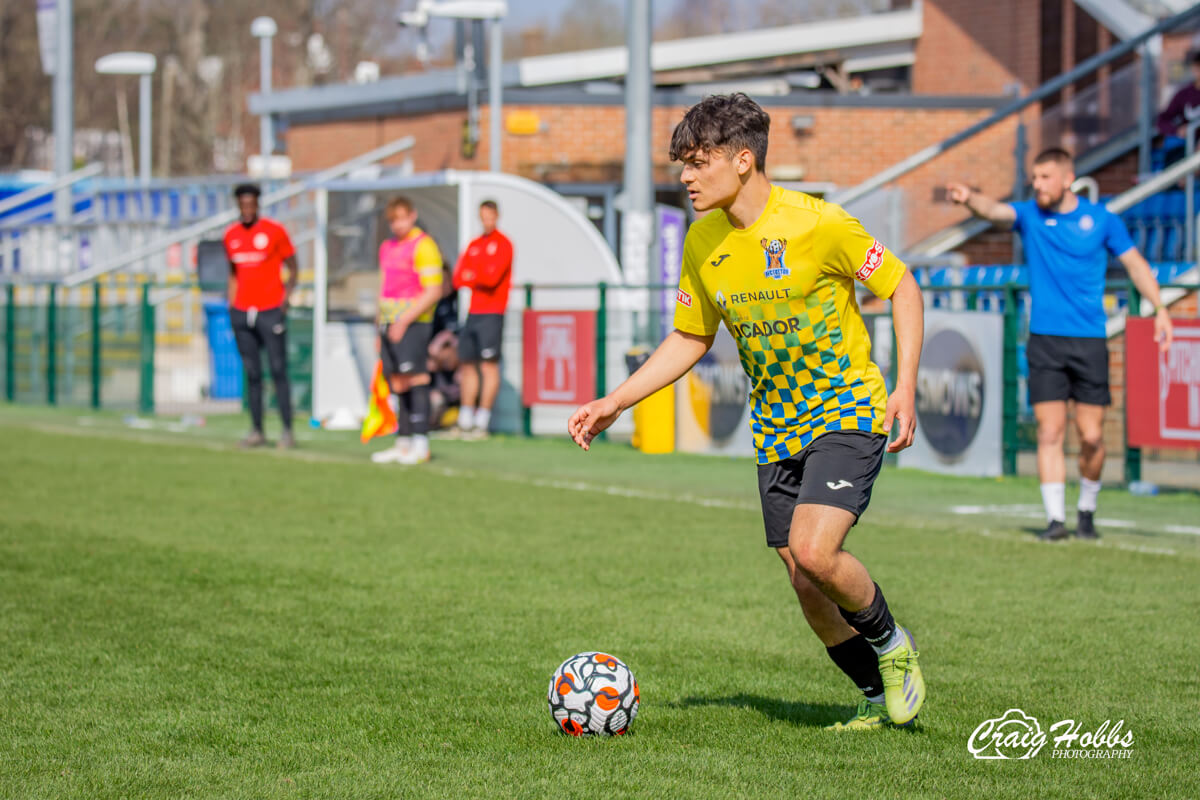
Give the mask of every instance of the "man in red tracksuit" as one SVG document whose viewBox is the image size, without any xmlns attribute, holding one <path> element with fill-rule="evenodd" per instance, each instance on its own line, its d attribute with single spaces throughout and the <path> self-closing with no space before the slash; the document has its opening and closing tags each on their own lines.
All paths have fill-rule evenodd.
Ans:
<svg viewBox="0 0 1200 800">
<path fill-rule="evenodd" d="M 469 288 L 472 292 L 468 318 L 459 336 L 460 379 L 462 398 L 457 427 L 463 438 L 480 439 L 487 437 L 491 414 L 500 386 L 499 360 L 501 353 L 503 323 L 511 282 L 513 250 L 510 240 L 497 230 L 498 208 L 494 201 L 486 200 L 480 205 L 479 214 L 484 233 L 472 241 L 460 258 L 453 276 L 453 284 L 456 289 Z"/>
<path fill-rule="evenodd" d="M 295 289 L 299 272 L 293 245 L 283 225 L 259 215 L 260 188 L 253 184 L 241 184 L 233 190 L 241 218 L 226 229 L 224 245 L 230 265 L 228 291 L 232 327 L 245 372 L 248 403 L 252 420 L 252 431 L 239 444 L 244 447 L 260 447 L 267 444 L 263 429 L 263 407 L 261 350 L 266 350 L 283 427 L 278 447 L 287 449 L 295 446 L 292 424 L 291 392 L 287 370 L 286 318 L 289 296 Z M 288 276 L 285 284 L 282 276 L 284 270 Z"/>
</svg>

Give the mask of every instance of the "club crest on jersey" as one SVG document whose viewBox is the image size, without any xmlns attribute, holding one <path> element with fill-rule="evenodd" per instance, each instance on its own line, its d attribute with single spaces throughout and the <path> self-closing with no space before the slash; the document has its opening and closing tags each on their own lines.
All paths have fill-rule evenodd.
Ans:
<svg viewBox="0 0 1200 800">
<path fill-rule="evenodd" d="M 778 280 L 790 275 L 790 271 L 784 261 L 787 239 L 770 239 L 762 238 L 759 245 L 765 250 L 766 264 L 765 276 Z"/>
<path fill-rule="evenodd" d="M 865 282 L 882 263 L 885 250 L 884 244 L 875 239 L 872 245 L 865 255 L 864 261 L 855 273 L 855 277 L 860 281 Z"/>
</svg>

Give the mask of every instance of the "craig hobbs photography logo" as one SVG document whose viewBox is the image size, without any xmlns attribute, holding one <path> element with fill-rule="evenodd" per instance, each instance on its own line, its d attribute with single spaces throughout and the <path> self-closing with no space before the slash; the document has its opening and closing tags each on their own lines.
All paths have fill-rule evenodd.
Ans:
<svg viewBox="0 0 1200 800">
<path fill-rule="evenodd" d="M 1050 758 L 1129 758 L 1133 752 L 1134 734 L 1125 727 L 1125 720 L 1107 720 L 1094 730 L 1083 731 L 1083 723 L 1070 719 L 1059 720 L 1044 731 L 1036 717 L 1027 714 L 1020 709 L 1012 708 L 1000 717 L 986 720 L 975 729 L 968 741 L 968 749 L 976 759 L 1033 759 L 1048 742 L 1052 742 Z"/>
</svg>

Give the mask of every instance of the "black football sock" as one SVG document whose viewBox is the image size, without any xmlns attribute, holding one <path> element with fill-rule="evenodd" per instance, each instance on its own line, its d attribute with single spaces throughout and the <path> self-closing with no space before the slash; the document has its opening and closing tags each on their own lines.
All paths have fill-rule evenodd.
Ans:
<svg viewBox="0 0 1200 800">
<path fill-rule="evenodd" d="M 396 411 L 397 421 L 397 437 L 403 438 L 412 436 L 412 430 L 409 409 L 409 392 L 395 394 L 397 401 L 397 407 Z"/>
<path fill-rule="evenodd" d="M 832 661 L 849 677 L 868 699 L 878 699 L 883 692 L 883 685 L 876 652 L 861 633 L 848 640 L 832 647 L 827 647 L 827 652 Z"/>
<path fill-rule="evenodd" d="M 428 434 L 430 427 L 431 403 L 429 385 L 420 385 L 414 387 L 408 392 L 411 427 L 414 434 L 419 436 Z"/>
<path fill-rule="evenodd" d="M 877 651 L 891 640 L 896 631 L 896 625 L 880 587 L 874 583 L 875 593 L 871 602 L 866 608 L 853 612 L 838 608 L 846 622 L 862 634 L 867 642 Z"/>
</svg>

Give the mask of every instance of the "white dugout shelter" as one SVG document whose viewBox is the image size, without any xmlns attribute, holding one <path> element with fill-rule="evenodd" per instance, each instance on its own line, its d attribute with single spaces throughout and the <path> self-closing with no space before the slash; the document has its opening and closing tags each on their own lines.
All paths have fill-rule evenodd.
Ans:
<svg viewBox="0 0 1200 800">
<path fill-rule="evenodd" d="M 596 309 L 598 302 L 597 283 L 620 287 L 624 280 L 611 249 L 580 206 L 539 184 L 516 176 L 488 172 L 446 171 L 400 178 L 334 181 L 316 190 L 317 231 L 314 262 L 313 417 L 333 426 L 358 424 L 367 408 L 367 387 L 377 358 L 374 323 L 378 283 L 378 247 L 390 233 L 383 213 L 389 199 L 400 194 L 410 199 L 418 210 L 418 225 L 433 237 L 451 268 L 470 240 L 482 233 L 477 212 L 481 201 L 492 199 L 500 208 L 500 228 L 514 245 L 513 285 L 503 343 L 503 384 L 494 419 L 499 429 L 515 431 L 520 427 L 521 343 L 521 311 L 524 306 L 523 284 L 564 286 L 536 291 L 533 307 L 540 309 Z M 563 413 L 541 409 L 534 414 L 534 431 L 557 430 Z M 464 316 L 470 303 L 465 292 L 460 298 L 460 317 Z M 624 366 L 610 363 L 614 378 L 620 379 Z"/>
</svg>

